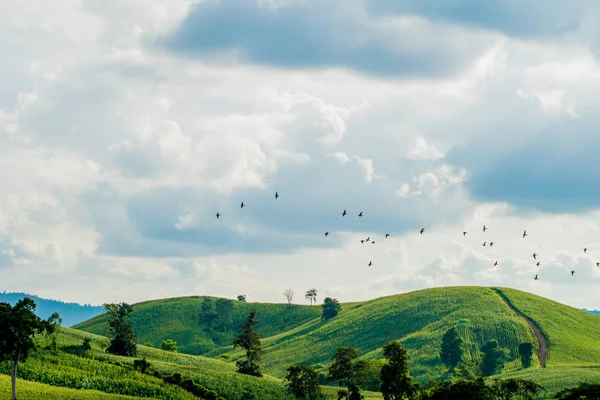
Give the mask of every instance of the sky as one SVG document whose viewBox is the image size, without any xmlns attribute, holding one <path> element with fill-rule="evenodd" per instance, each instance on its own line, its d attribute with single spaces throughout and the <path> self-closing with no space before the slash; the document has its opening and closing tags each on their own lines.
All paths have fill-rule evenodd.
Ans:
<svg viewBox="0 0 600 400">
<path fill-rule="evenodd" d="M 64 301 L 97 304 L 200 294 L 232 298 L 244 293 L 249 301 L 285 302 L 284 289 L 296 291 L 295 303 L 306 304 L 303 293 L 316 287 L 320 303 L 326 295 L 344 302 L 365 300 L 432 287 L 463 285 L 502 286 L 523 290 L 576 307 L 600 309 L 600 169 L 598 165 L 600 109 L 600 5 L 597 1 L 449 0 L 127 0 L 1 0 L 0 13 L 0 290 L 21 291 Z M 359 243 L 370 236 L 375 243 Z"/>
</svg>

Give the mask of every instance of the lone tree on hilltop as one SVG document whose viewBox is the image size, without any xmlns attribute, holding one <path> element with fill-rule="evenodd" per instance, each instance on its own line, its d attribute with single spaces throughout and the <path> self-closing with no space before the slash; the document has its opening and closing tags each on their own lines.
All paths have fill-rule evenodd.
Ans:
<svg viewBox="0 0 600 400">
<path fill-rule="evenodd" d="M 484 378 L 485 377 L 497 374 L 501 372 L 508 357 L 508 349 L 499 348 L 498 341 L 496 340 L 490 340 L 482 346 L 481 350 L 484 354 L 481 367 Z"/>
<path fill-rule="evenodd" d="M 283 294 L 286 298 L 288 302 L 288 305 L 292 306 L 291 305 L 291 304 L 295 295 L 295 293 L 290 287 L 283 292 Z"/>
<path fill-rule="evenodd" d="M 16 383 L 18 363 L 26 361 L 30 351 L 36 348 L 33 338 L 37 334 L 47 333 L 52 334 L 56 327 L 52 322 L 43 320 L 35 314 L 36 304 L 31 298 L 26 297 L 17 302 L 14 307 L 7 303 L 0 303 L 0 362 L 8 361 L 10 370 L 12 385 L 12 399 L 16 400 Z"/>
<path fill-rule="evenodd" d="M 456 368 L 462 360 L 464 351 L 463 345 L 463 341 L 455 327 L 454 327 L 447 330 L 445 334 L 443 335 L 442 340 L 440 356 L 442 363 L 450 369 Z"/>
<path fill-rule="evenodd" d="M 532 343 L 526 342 L 524 342 L 519 345 L 518 349 L 522 364 L 523 368 L 527 368 L 531 366 L 532 365 L 533 351 L 533 347 Z"/>
<path fill-rule="evenodd" d="M 339 384 L 347 389 L 346 399 L 349 400 L 354 388 L 356 384 L 356 380 L 360 377 L 365 366 L 365 361 L 358 359 L 359 354 L 357 349 L 349 347 L 340 347 L 333 358 L 333 362 L 329 369 L 329 374 L 327 377 L 327 381 L 338 381 Z"/>
<path fill-rule="evenodd" d="M 237 298 L 237 300 L 242 302 L 246 302 L 246 295 L 238 295 Z"/>
<path fill-rule="evenodd" d="M 109 353 L 125 356 L 134 357 L 137 353 L 137 339 L 133 331 L 133 328 L 130 322 L 124 318 L 133 311 L 132 306 L 126 303 L 115 304 L 113 303 L 108 303 L 104 304 L 106 310 L 105 312 L 109 317 L 108 323 L 112 338 L 109 346 L 106 351 Z"/>
<path fill-rule="evenodd" d="M 312 367 L 300 364 L 286 368 L 288 373 L 285 378 L 289 383 L 286 385 L 290 393 L 299 399 L 313 400 L 319 398 L 322 394 L 321 387 L 319 383 L 318 372 Z"/>
<path fill-rule="evenodd" d="M 322 315 L 322 319 L 329 319 L 334 317 L 338 314 L 341 309 L 341 305 L 338 301 L 337 299 L 333 299 L 329 297 L 326 297 L 322 306 L 323 310 Z"/>
<path fill-rule="evenodd" d="M 309 301 L 311 306 L 317 301 L 317 289 L 313 288 L 309 290 L 308 290 L 305 295 L 305 299 L 306 299 Z"/>
<path fill-rule="evenodd" d="M 240 333 L 233 341 L 234 350 L 238 346 L 243 348 L 246 352 L 246 360 L 237 360 L 236 364 L 238 368 L 237 372 L 243 374 L 261 377 L 263 377 L 258 364 L 261 358 L 260 356 L 262 352 L 260 338 L 260 333 L 256 330 L 255 326 L 258 322 L 255 317 L 256 313 L 256 310 L 251 310 L 247 318 L 245 319 L 243 324 L 239 326 Z"/>
<path fill-rule="evenodd" d="M 380 389 L 385 400 L 401 400 L 414 398 L 418 390 L 409 373 L 407 354 L 406 350 L 399 341 L 395 340 L 387 343 L 383 349 L 384 357 L 389 360 L 382 368 L 380 374 L 382 382 Z"/>
</svg>

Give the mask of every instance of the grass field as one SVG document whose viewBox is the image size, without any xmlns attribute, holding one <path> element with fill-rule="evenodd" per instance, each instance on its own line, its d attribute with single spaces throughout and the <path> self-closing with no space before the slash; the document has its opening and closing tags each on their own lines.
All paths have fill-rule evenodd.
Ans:
<svg viewBox="0 0 600 400">
<path fill-rule="evenodd" d="M 325 373 L 337 348 L 341 346 L 356 347 L 364 359 L 381 359 L 382 346 L 390 340 L 400 339 L 408 351 L 410 372 L 421 383 L 445 377 L 445 372 L 439 360 L 441 337 L 448 328 L 456 326 L 464 339 L 467 358 L 479 357 L 479 345 L 490 339 L 497 339 L 502 347 L 510 349 L 512 359 L 499 377 L 518 377 L 534 380 L 549 390 L 543 398 L 549 398 L 560 388 L 574 386 L 583 381 L 600 382 L 600 318 L 589 313 L 523 292 L 504 288 L 466 287 L 448 287 L 424 290 L 357 303 L 344 303 L 339 316 L 327 321 L 320 321 L 321 307 L 280 304 L 263 304 L 234 301 L 234 317 L 230 326 L 222 332 L 209 332 L 199 321 L 201 297 L 166 299 L 136 304 L 131 319 L 140 342 L 149 341 L 156 345 L 163 339 L 176 339 L 180 349 L 202 350 L 209 357 L 167 352 L 152 347 L 138 346 L 139 358 L 146 357 L 152 365 L 152 369 L 168 375 L 177 372 L 230 400 L 239 400 L 244 389 L 249 388 L 262 400 L 291 399 L 281 379 L 285 374 L 285 368 L 295 363 L 307 363 Z M 157 378 L 132 371 L 133 359 L 105 354 L 108 338 L 73 329 L 61 328 L 58 351 L 43 350 L 32 355 L 30 360 L 19 368 L 19 382 L 28 393 L 57 391 L 43 397 L 58 396 L 64 388 L 81 389 L 82 396 L 92 396 L 95 390 L 106 396 L 113 394 L 165 399 L 192 399 L 192 395 Z M 265 377 L 258 378 L 237 374 L 234 361 L 242 355 L 240 350 L 233 351 L 230 340 L 237 332 L 236 328 L 251 309 L 257 309 L 258 328 L 263 334 L 264 355 L 262 364 Z M 541 370 L 535 360 L 532 368 L 521 370 L 516 347 L 523 341 L 536 342 L 531 328 L 507 306 L 496 290 L 500 290 L 512 305 L 541 328 L 548 340 L 549 351 L 548 368 Z M 105 317 L 97 317 L 77 326 L 82 329 L 104 333 Z M 84 337 L 91 337 L 93 349 L 87 358 L 77 355 Z M 364 392 L 365 398 L 370 400 L 381 399 L 381 394 Z M 334 400 L 337 388 L 324 387 L 327 394 Z M 0 372 L 8 373 L 5 365 L 0 367 Z M 51 385 L 43 386 L 25 380 Z"/>
</svg>

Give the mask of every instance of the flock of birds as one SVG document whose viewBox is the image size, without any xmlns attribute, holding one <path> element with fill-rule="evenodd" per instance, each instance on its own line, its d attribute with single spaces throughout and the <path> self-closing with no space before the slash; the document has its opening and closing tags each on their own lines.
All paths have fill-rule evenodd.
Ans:
<svg viewBox="0 0 600 400">
<path fill-rule="evenodd" d="M 370 243 L 375 245 L 375 240 L 371 240 L 370 236 L 365 239 L 360 240 L 361 244 Z M 536 262 L 535 266 L 540 267 L 541 263 L 537 258 L 537 253 L 535 252 L 531 255 Z M 348 215 L 347 209 L 344 209 L 340 216 L 344 217 Z M 484 224 L 481 230 L 485 233 L 488 229 Z M 425 228 L 421 228 L 419 232 L 421 236 L 425 232 Z M 274 197 L 276 200 L 281 196 L 276 191 Z M 524 230 L 522 236 L 523 239 L 528 235 L 526 230 Z M 482 245 L 484 247 L 488 247 L 488 242 L 484 241 Z M 218 211 L 216 215 L 217 220 L 222 216 Z M 246 206 L 242 200 L 240 207 L 242 209 Z M 491 241 L 489 243 L 489 247 L 493 247 L 495 242 Z M 535 274 L 534 280 L 539 280 L 539 274 Z M 466 231 L 462 232 L 464 238 L 469 232 Z M 493 265 L 495 267 L 499 265 L 498 261 L 496 260 Z M 571 276 L 574 276 L 575 272 L 574 270 L 570 270 Z M 583 247 L 583 252 L 587 254 L 588 249 Z M 369 261 L 368 266 L 369 268 L 373 265 L 372 261 Z M 358 215 L 358 217 L 363 217 L 363 212 L 361 211 Z M 600 268 L 600 262 L 596 262 L 596 267 Z M 384 238 L 388 238 L 391 234 L 386 233 Z M 330 232 L 326 231 L 323 235 L 328 236 Z"/>
</svg>

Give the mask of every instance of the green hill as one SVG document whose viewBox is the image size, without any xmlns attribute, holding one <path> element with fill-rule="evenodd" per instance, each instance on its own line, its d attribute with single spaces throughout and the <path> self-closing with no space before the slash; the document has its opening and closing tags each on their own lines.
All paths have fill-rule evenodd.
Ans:
<svg viewBox="0 0 600 400">
<path fill-rule="evenodd" d="M 134 358 L 111 355 L 105 352 L 109 342 L 107 338 L 67 328 L 61 328 L 58 337 L 58 351 L 53 351 L 42 348 L 49 342 L 48 338 L 42 337 L 37 339 L 41 349 L 32 353 L 25 363 L 19 364 L 17 389 L 19 398 L 30 399 L 50 398 L 63 399 L 123 399 L 144 398 L 180 400 L 198 399 L 190 393 L 174 385 L 166 384 L 159 378 L 132 370 Z M 184 379 L 191 379 L 229 400 L 239 400 L 245 390 L 251 390 L 260 400 L 290 400 L 294 399 L 287 393 L 283 380 L 266 375 L 262 379 L 235 373 L 236 365 L 220 360 L 168 352 L 139 345 L 138 350 L 138 358 L 145 357 L 151 364 L 151 369 L 165 375 L 180 373 Z M 10 389 L 7 363 L 0 363 L 0 397 Z M 81 344 L 86 337 L 91 339 L 92 350 L 85 356 L 81 356 Z M 382 396 L 378 393 L 365 392 L 365 400 L 379 400 Z M 335 398 L 336 388 L 324 387 L 324 391 L 331 399 Z"/>
<path fill-rule="evenodd" d="M 203 297 L 193 297 L 166 299 L 135 304 L 131 318 L 140 343 L 150 342 L 156 346 L 164 339 L 176 339 L 181 351 L 215 357 L 228 353 L 233 361 L 242 355 L 241 350 L 234 351 L 230 345 L 237 326 L 252 308 L 257 309 L 258 328 L 263 334 L 265 351 L 263 364 L 266 372 L 281 378 L 287 366 L 300 362 L 310 364 L 325 369 L 339 346 L 355 346 L 365 358 L 377 358 L 381 356 L 382 346 L 390 340 L 399 339 L 408 350 L 412 375 L 422 382 L 443 376 L 444 370 L 439 361 L 438 353 L 442 335 L 450 327 L 457 325 L 465 341 L 469 357 L 476 357 L 481 344 L 490 339 L 497 339 L 501 346 L 509 348 L 513 361 L 507 365 L 507 372 L 518 368 L 518 344 L 524 341 L 532 342 L 537 349 L 538 343 L 533 331 L 524 319 L 511 310 L 500 294 L 504 294 L 510 303 L 540 327 L 548 342 L 548 367 L 565 366 L 600 365 L 600 319 L 584 311 L 516 290 L 501 288 L 473 287 L 448 287 L 422 290 L 358 303 L 343 303 L 343 309 L 337 317 L 327 321 L 320 321 L 321 307 L 280 304 L 247 303 L 234 301 L 234 319 L 221 331 L 208 331 L 200 319 L 200 307 Z M 76 328 L 102 335 L 106 325 L 106 318 L 101 316 L 80 324 Z"/>
</svg>

